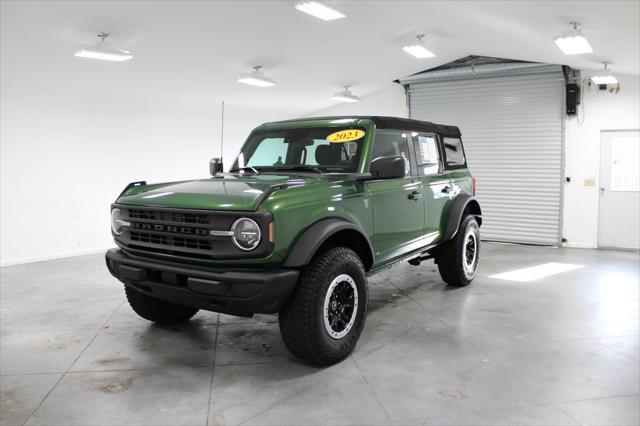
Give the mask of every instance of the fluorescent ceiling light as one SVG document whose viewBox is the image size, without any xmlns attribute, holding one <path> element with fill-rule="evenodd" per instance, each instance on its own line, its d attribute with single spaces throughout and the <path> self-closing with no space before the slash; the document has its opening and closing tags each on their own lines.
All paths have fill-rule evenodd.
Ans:
<svg viewBox="0 0 640 426">
<path fill-rule="evenodd" d="M 598 85 L 613 84 L 617 84 L 618 82 L 617 78 L 611 75 L 607 75 L 605 76 L 595 76 L 591 77 L 591 79 L 594 83 Z"/>
<path fill-rule="evenodd" d="M 425 46 L 419 45 L 410 45 L 412 46 L 407 46 L 403 47 L 403 50 L 407 53 L 417 58 L 426 58 L 435 57 L 435 55 L 424 47 Z"/>
<path fill-rule="evenodd" d="M 614 84 L 618 84 L 617 77 L 613 76 L 608 68 L 608 64 L 606 61 L 604 64 L 604 74 L 593 76 L 592 75 L 591 79 L 595 84 L 599 85 Z"/>
<path fill-rule="evenodd" d="M 317 1 L 308 1 L 306 2 L 301 2 L 296 4 L 295 8 L 300 11 L 306 13 L 322 20 L 327 21 L 344 18 L 347 16 L 338 11 Z"/>
<path fill-rule="evenodd" d="M 261 66 L 255 66 L 252 73 L 242 75 L 237 81 L 241 83 L 255 86 L 260 87 L 269 87 L 277 85 L 274 81 L 266 77 L 261 69 Z"/>
<path fill-rule="evenodd" d="M 551 262 L 551 263 L 542 264 L 493 275 L 489 276 L 489 278 L 521 282 L 527 282 L 553 275 L 585 267 L 583 265 Z"/>
<path fill-rule="evenodd" d="M 82 48 L 75 52 L 73 56 L 79 57 L 93 59 L 121 62 L 126 61 L 132 59 L 133 56 L 130 52 L 122 50 L 106 51 L 99 50 L 91 48 Z"/>
<path fill-rule="evenodd" d="M 339 92 L 333 95 L 332 98 L 333 99 L 337 101 L 351 103 L 360 101 L 360 98 L 354 95 L 353 94 L 348 88 L 348 86 L 345 86 L 345 90 L 341 92 Z"/>
<path fill-rule="evenodd" d="M 424 34 L 421 34 L 416 37 L 418 40 L 418 44 L 404 46 L 402 50 L 418 59 L 435 57 L 435 54 L 430 51 L 423 45 L 422 41 L 425 36 Z"/>
<path fill-rule="evenodd" d="M 108 33 L 101 33 L 97 35 L 102 39 L 96 45 L 88 47 L 84 47 L 78 50 L 74 54 L 75 57 L 121 62 L 129 60 L 133 58 L 133 54 L 131 52 L 124 50 L 112 48 L 110 44 L 106 39 L 108 37 Z"/>
<path fill-rule="evenodd" d="M 573 25 L 573 29 L 563 32 L 561 36 L 555 38 L 554 40 L 556 44 L 562 51 L 566 55 L 571 55 L 592 53 L 593 49 L 578 27 L 580 23 L 575 21 L 570 23 Z"/>
<path fill-rule="evenodd" d="M 554 40 L 556 44 L 562 51 L 566 55 L 571 55 L 591 53 L 594 51 L 585 37 L 581 35 L 576 35 L 572 36 L 568 35 L 563 37 L 558 37 Z"/>
</svg>

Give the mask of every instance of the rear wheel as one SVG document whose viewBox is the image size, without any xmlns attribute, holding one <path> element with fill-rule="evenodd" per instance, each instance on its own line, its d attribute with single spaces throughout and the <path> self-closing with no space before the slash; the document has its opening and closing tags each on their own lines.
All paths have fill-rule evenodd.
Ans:
<svg viewBox="0 0 640 426">
<path fill-rule="evenodd" d="M 461 222 L 455 237 L 443 245 L 436 256 L 436 261 L 442 279 L 448 284 L 456 286 L 467 286 L 475 277 L 479 261 L 480 247 L 480 241 L 479 226 L 474 216 L 465 216 Z"/>
<path fill-rule="evenodd" d="M 125 290 L 128 301 L 132 309 L 141 317 L 154 322 L 165 324 L 174 324 L 188 321 L 192 317 L 198 312 L 198 309 L 163 301 L 144 294 L 126 285 Z"/>
<path fill-rule="evenodd" d="M 338 362 L 347 357 L 354 349 L 364 325 L 367 309 L 367 292 L 364 268 L 360 259 L 354 251 L 344 247 L 334 247 L 316 257 L 303 271 L 300 279 L 290 299 L 279 315 L 279 323 L 282 337 L 286 346 L 295 356 L 317 365 L 330 365 Z"/>
</svg>

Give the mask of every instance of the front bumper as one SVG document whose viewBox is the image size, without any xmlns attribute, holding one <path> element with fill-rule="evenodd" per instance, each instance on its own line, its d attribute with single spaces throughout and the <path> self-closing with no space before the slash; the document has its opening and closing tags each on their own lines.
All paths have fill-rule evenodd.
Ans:
<svg viewBox="0 0 640 426">
<path fill-rule="evenodd" d="M 155 260 L 129 255 L 120 249 L 107 250 L 106 263 L 111 274 L 128 286 L 148 295 L 165 301 L 212 311 L 241 316 L 251 316 L 256 313 L 270 314 L 279 312 L 288 299 L 298 279 L 299 271 L 291 269 L 241 270 L 215 269 Z"/>
</svg>

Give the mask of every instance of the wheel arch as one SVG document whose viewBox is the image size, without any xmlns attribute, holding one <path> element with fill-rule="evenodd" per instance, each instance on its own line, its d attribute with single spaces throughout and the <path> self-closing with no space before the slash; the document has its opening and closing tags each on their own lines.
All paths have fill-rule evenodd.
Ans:
<svg viewBox="0 0 640 426">
<path fill-rule="evenodd" d="M 362 261 L 366 271 L 372 267 L 374 259 L 372 244 L 364 231 L 354 224 L 340 219 L 332 218 L 334 219 L 323 219 L 310 226 L 298 239 L 290 251 L 283 265 L 285 267 L 300 267 L 308 265 L 314 256 L 319 253 L 330 247 L 341 246 L 349 248 L 358 254 Z"/>
<path fill-rule="evenodd" d="M 477 199 L 467 194 L 460 194 L 455 197 L 447 215 L 444 218 L 443 235 L 442 242 L 448 241 L 454 237 L 457 232 L 460 223 L 464 216 L 468 214 L 473 215 L 478 223 L 480 227 L 482 223 L 482 214 L 480 206 Z"/>
</svg>

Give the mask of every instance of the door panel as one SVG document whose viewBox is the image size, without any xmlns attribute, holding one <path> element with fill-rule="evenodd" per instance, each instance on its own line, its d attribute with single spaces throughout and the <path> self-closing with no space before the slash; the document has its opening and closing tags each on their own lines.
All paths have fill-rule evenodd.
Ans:
<svg viewBox="0 0 640 426">
<path fill-rule="evenodd" d="M 405 159 L 406 167 L 406 178 L 374 181 L 367 182 L 367 186 L 370 191 L 374 220 L 374 244 L 376 263 L 384 263 L 412 251 L 422 247 L 425 222 L 425 210 L 422 183 L 416 176 L 415 160 L 409 146 L 410 138 L 407 132 L 399 130 L 377 130 L 375 136 L 372 155 L 374 159 L 383 156 L 401 155 Z"/>
<path fill-rule="evenodd" d="M 424 246 L 423 231 L 425 223 L 425 206 L 423 201 L 422 184 L 420 179 L 409 178 L 373 181 L 367 183 L 371 196 L 372 207 L 374 219 L 374 243 L 376 263 L 383 263 Z"/>
<path fill-rule="evenodd" d="M 418 174 L 423 185 L 425 212 L 425 245 L 434 241 L 438 238 L 440 231 L 442 213 L 453 192 L 450 178 L 443 173 L 444 166 L 442 161 L 442 157 L 436 135 L 424 133 L 412 133 L 412 140 L 415 153 Z"/>
<path fill-rule="evenodd" d="M 599 247 L 606 247 L 636 249 L 640 248 L 640 185 L 640 132 L 636 130 L 629 131 L 603 131 L 601 135 L 600 188 L 598 240 Z"/>
<path fill-rule="evenodd" d="M 442 214 L 447 204 L 453 197 L 453 192 L 451 180 L 447 176 L 441 175 L 435 175 L 422 177 L 423 186 L 425 195 L 425 207 L 426 219 L 425 232 L 431 241 L 436 240 L 440 233 Z"/>
</svg>

